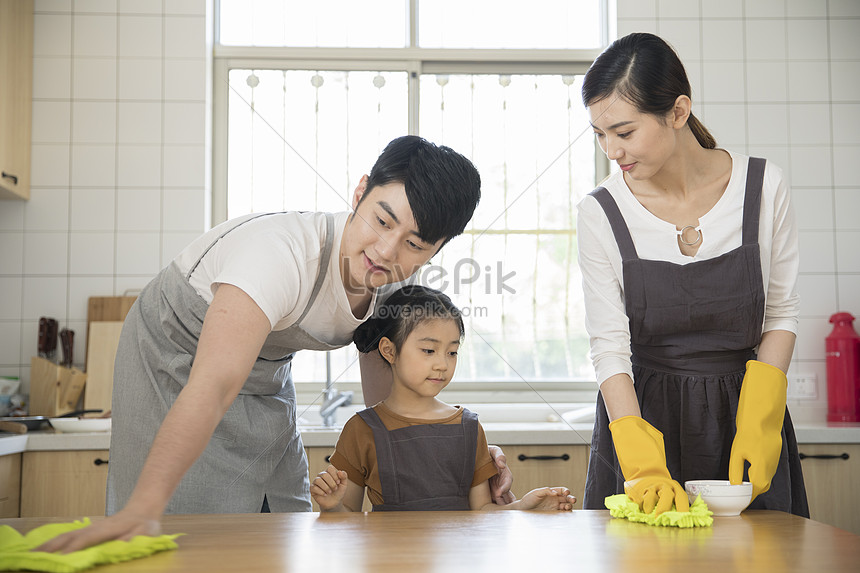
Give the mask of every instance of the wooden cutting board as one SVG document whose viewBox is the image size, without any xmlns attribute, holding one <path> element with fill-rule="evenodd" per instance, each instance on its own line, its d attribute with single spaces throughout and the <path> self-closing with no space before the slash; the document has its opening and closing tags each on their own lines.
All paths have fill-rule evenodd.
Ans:
<svg viewBox="0 0 860 573">
<path fill-rule="evenodd" d="M 95 296 L 89 298 L 88 305 L 88 312 L 87 316 L 89 322 L 104 321 L 123 321 L 137 296 Z"/>
<path fill-rule="evenodd" d="M 98 321 L 90 323 L 88 337 L 87 360 L 87 366 L 86 370 L 87 378 L 84 394 L 84 409 L 101 409 L 105 411 L 111 410 L 111 404 L 114 364 L 123 321 Z"/>
<path fill-rule="evenodd" d="M 93 322 L 112 321 L 123 321 L 138 296 L 93 296 L 88 299 L 87 326 L 87 336 L 89 336 L 90 326 Z M 89 339 L 88 337 L 86 348 L 85 364 L 89 363 Z"/>
</svg>

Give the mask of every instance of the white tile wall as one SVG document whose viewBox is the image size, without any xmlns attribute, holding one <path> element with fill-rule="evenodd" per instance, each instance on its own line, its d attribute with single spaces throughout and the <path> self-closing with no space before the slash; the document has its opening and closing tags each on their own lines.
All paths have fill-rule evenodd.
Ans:
<svg viewBox="0 0 860 573">
<path fill-rule="evenodd" d="M 835 225 L 836 229 L 844 230 L 853 229 L 860 229 L 860 194 L 860 188 L 837 188 L 834 195 L 835 211 Z"/>
<path fill-rule="evenodd" d="M 0 356 L 0 375 L 20 375 L 27 390 L 30 357 L 35 354 L 38 317 L 51 315 L 80 334 L 76 338 L 76 363 L 83 366 L 88 297 L 138 291 L 186 244 L 204 230 L 205 158 L 209 143 L 204 120 L 207 108 L 207 63 L 212 46 L 206 47 L 206 0 L 157 1 L 147 0 L 36 0 L 34 32 L 32 162 L 32 190 L 29 202 L 0 201 Z"/>
<path fill-rule="evenodd" d="M 790 86 L 787 81 L 788 72 L 784 63 L 780 62 L 758 61 L 746 61 L 746 101 L 753 102 L 783 102 L 787 100 Z M 826 66 L 821 66 L 826 71 Z M 809 84 L 803 83 L 804 87 Z"/>
</svg>

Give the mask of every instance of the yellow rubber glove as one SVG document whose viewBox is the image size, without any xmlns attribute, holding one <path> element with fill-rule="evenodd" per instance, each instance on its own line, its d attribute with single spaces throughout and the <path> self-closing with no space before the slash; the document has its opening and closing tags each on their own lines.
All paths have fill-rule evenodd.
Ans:
<svg viewBox="0 0 860 573">
<path fill-rule="evenodd" d="M 766 363 L 753 360 L 747 362 L 747 368 L 741 389 L 736 419 L 737 431 L 732 445 L 729 466 L 729 479 L 732 484 L 742 483 L 745 460 L 750 462 L 749 477 L 753 487 L 752 499 L 768 490 L 778 465 L 782 446 L 781 434 L 786 406 L 787 380 L 786 376 L 780 369 Z"/>
<path fill-rule="evenodd" d="M 684 512 L 689 511 L 689 499 L 684 489 L 677 481 L 673 480 L 666 466 L 665 448 L 662 433 L 639 416 L 624 416 L 609 424 L 620 466 L 626 481 L 625 492 L 646 514 L 650 514 L 656 507 L 656 516 L 671 509 L 674 501 L 676 511 Z"/>
</svg>

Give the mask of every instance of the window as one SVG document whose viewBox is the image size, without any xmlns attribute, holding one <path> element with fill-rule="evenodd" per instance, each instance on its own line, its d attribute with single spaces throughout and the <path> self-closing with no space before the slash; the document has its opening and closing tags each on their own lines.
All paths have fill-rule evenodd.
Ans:
<svg viewBox="0 0 860 573">
<path fill-rule="evenodd" d="M 215 63 L 216 133 L 214 222 L 252 212 L 287 210 L 347 210 L 356 184 L 390 139 L 411 132 L 461 152 L 475 163 L 482 175 L 482 200 L 466 233 L 450 242 L 421 273 L 421 283 L 445 290 L 467 315 L 467 329 L 456 380 L 480 382 L 565 381 L 593 378 L 583 320 L 583 304 L 576 255 L 575 206 L 607 169 L 596 149 L 580 95 L 582 75 L 608 38 L 606 0 L 540 0 L 526 4 L 504 0 L 385 0 L 372 12 L 356 8 L 363 4 L 338 0 L 323 3 L 221 0 Z M 324 380 L 357 381 L 359 376 L 354 347 L 326 354 L 309 353 L 293 364 L 296 381 Z"/>
</svg>

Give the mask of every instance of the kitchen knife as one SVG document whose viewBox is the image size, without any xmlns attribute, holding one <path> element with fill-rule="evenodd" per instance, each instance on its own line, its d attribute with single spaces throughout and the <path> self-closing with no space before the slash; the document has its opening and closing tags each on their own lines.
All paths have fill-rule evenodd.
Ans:
<svg viewBox="0 0 860 573">
<path fill-rule="evenodd" d="M 39 320 L 38 343 L 37 342 L 38 357 L 47 358 L 47 349 L 48 327 L 48 319 L 42 316 Z"/>
<path fill-rule="evenodd" d="M 73 355 L 74 331 L 64 328 L 60 331 L 59 335 L 62 353 L 62 361 L 59 363 L 63 366 L 70 368 L 73 366 Z"/>
<path fill-rule="evenodd" d="M 58 321 L 52 318 L 48 318 L 48 331 L 46 345 L 46 354 L 48 359 L 56 363 L 56 355 L 58 331 Z"/>
</svg>

